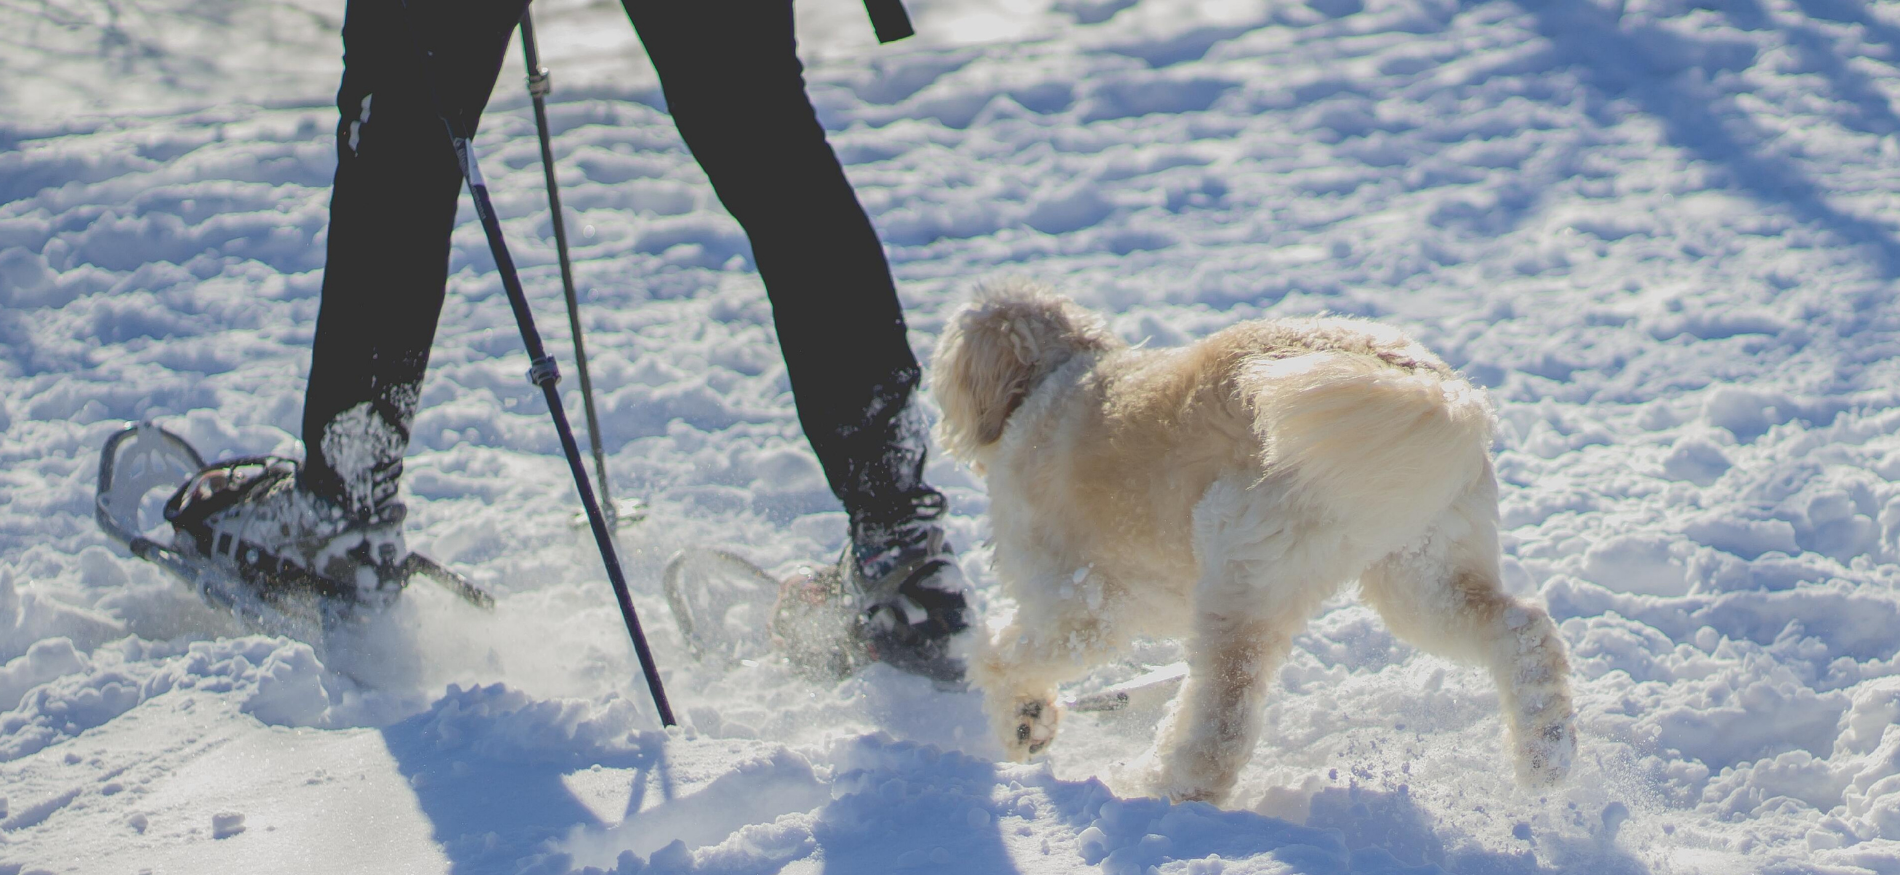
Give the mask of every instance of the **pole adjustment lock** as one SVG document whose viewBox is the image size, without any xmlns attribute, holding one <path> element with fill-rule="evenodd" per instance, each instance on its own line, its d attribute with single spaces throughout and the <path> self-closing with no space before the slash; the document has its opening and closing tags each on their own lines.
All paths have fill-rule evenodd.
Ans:
<svg viewBox="0 0 1900 875">
<path fill-rule="evenodd" d="M 556 360 L 550 356 L 545 356 L 541 358 L 534 360 L 527 374 L 531 382 L 539 386 L 545 386 L 560 382 L 561 377 Z"/>
<path fill-rule="evenodd" d="M 552 91 L 550 70 L 543 65 L 530 71 L 527 76 L 527 85 L 531 97 L 547 97 Z"/>
</svg>

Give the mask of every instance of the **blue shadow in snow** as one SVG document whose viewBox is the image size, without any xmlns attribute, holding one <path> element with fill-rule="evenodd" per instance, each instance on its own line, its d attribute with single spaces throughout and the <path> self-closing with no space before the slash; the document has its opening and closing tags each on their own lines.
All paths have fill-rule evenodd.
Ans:
<svg viewBox="0 0 1900 875">
<path fill-rule="evenodd" d="M 561 778 L 565 774 L 597 764 L 603 767 L 634 770 L 629 810 L 638 811 L 642 801 L 641 789 L 656 781 L 669 797 L 671 784 L 662 747 L 657 743 L 629 753 L 604 757 L 580 750 L 585 744 L 569 740 L 568 747 L 536 745 L 534 737 L 516 743 L 509 738 L 507 725 L 526 709 L 559 707 L 556 703 L 536 702 L 497 686 L 463 690 L 454 688 L 426 712 L 381 730 L 385 745 L 413 789 L 419 807 L 433 824 L 433 837 L 448 858 L 453 875 L 515 875 L 525 859 L 546 853 L 546 842 L 567 837 L 575 827 L 606 828 L 600 817 L 573 795 Z"/>
<path fill-rule="evenodd" d="M 1668 140 L 1699 158 L 1726 170 L 1729 182 L 1765 202 L 1784 206 L 1798 219 L 1813 223 L 1849 242 L 1870 249 L 1876 270 L 1886 279 L 1900 278 L 1900 242 L 1890 226 L 1844 212 L 1828 203 L 1821 188 L 1789 160 L 1762 154 L 1756 145 L 1769 139 L 1737 112 L 1718 112 L 1721 102 L 1680 81 L 1682 71 L 1697 67 L 1710 74 L 1747 68 L 1755 61 L 1753 48 L 1745 44 L 1688 40 L 1659 27 L 1639 25 L 1624 28 L 1615 13 L 1582 0 L 1518 0 L 1518 5 L 1536 17 L 1537 30 L 1552 43 L 1555 60 L 1575 66 L 1589 85 L 1606 95 L 1627 98 L 1662 123 Z M 1876 98 L 1878 93 L 1839 59 L 1832 58 L 1817 36 L 1810 34 L 1792 40 L 1834 84 L 1841 97 L 1856 101 L 1866 127 L 1876 130 L 1900 123 Z M 1724 6 L 1733 23 L 1767 25 L 1767 18 L 1751 0 L 1737 0 Z"/>
<path fill-rule="evenodd" d="M 1255 857 L 1267 857 L 1303 875 L 1443 875 L 1650 875 L 1651 869 L 1615 842 L 1616 826 L 1579 829 L 1585 817 L 1578 811 L 1567 836 L 1520 827 L 1520 850 L 1485 849 L 1437 821 L 1413 799 L 1406 787 L 1381 791 L 1358 786 L 1326 788 L 1315 794 L 1304 826 L 1250 811 L 1221 810 L 1203 803 L 1169 803 L 1155 798 L 1116 799 L 1097 781 L 1052 783 L 1046 789 L 1059 817 L 1085 836 L 1077 849 L 1085 863 L 1111 871 L 1143 871 L 1173 861 L 1205 859 L 1216 854 L 1230 866 Z M 1100 836 L 1083 832 L 1093 826 Z"/>
<path fill-rule="evenodd" d="M 822 810 L 812 833 L 824 848 L 823 875 L 884 875 L 896 871 L 924 873 L 984 873 L 988 875 L 1018 875 L 1020 871 L 1003 840 L 1002 831 L 1011 818 L 992 808 L 989 795 L 999 782 L 993 762 L 913 745 L 901 746 L 941 757 L 940 763 L 927 767 L 930 782 L 911 782 L 902 777 L 909 769 L 892 775 L 875 769 L 843 772 L 836 780 L 833 800 Z"/>
<path fill-rule="evenodd" d="M 1616 826 L 1586 830 L 1582 836 L 1565 837 L 1533 831 L 1528 823 L 1519 823 L 1513 833 L 1522 850 L 1486 850 L 1448 834 L 1411 797 L 1406 786 L 1381 791 L 1357 786 L 1328 788 L 1314 795 L 1306 825 L 1337 832 L 1350 852 L 1352 873 L 1457 873 L 1461 875 L 1650 875 L 1651 868 L 1615 843 Z M 1579 811 L 1576 826 L 1585 818 Z"/>
</svg>

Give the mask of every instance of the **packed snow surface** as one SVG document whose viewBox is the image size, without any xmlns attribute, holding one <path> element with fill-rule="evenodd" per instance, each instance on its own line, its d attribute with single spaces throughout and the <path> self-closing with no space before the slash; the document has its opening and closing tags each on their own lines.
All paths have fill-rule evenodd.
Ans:
<svg viewBox="0 0 1900 875">
<path fill-rule="evenodd" d="M 1128 340 L 1174 345 L 1242 319 L 1327 312 L 1373 316 L 1408 329 L 1494 396 L 1509 588 L 1547 602 L 1573 654 L 1582 743 L 1572 779 L 1549 793 L 1514 786 L 1488 678 L 1401 645 L 1347 595 L 1326 605 L 1277 679 L 1265 733 L 1229 810 L 1143 798 L 1127 769 L 1153 739 L 1160 705 L 1070 718 L 1047 759 L 1002 765 L 973 695 L 877 667 L 836 686 L 806 683 L 776 664 L 704 667 L 692 661 L 660 595 L 660 566 L 681 545 L 724 544 L 769 567 L 835 554 L 844 522 L 803 442 L 747 245 L 680 144 L 618 4 L 543 0 L 541 30 L 557 85 L 551 112 L 614 488 L 650 502 L 650 518 L 620 535 L 634 594 L 684 726 L 660 729 L 591 542 L 569 522 L 578 505 L 480 232 L 467 206 L 406 480 L 410 545 L 464 570 L 501 599 L 487 615 L 422 586 L 359 640 L 327 647 L 246 634 L 154 568 L 114 550 L 91 520 L 97 448 L 125 420 L 154 419 L 213 455 L 294 452 L 324 249 L 340 2 L 54 1 L 0 6 L 0 872 L 720 872 L 1607 873 L 1900 872 L 1900 284 L 1900 4 L 1889 0 L 1108 0 L 912 0 L 921 38 L 879 48 L 850 0 L 801 0 L 813 99 L 889 249 L 921 354 L 974 282 L 1010 274 L 1048 281 L 1105 313 Z M 518 63 L 511 60 L 477 145 L 548 338 L 568 368 L 549 218 Z M 989 621 L 1007 615 L 986 565 L 986 499 L 972 474 L 936 460 L 929 473 L 953 498 L 952 531 Z M 1086 694 L 1179 659 L 1175 641 L 1139 645 L 1068 691 Z"/>
</svg>

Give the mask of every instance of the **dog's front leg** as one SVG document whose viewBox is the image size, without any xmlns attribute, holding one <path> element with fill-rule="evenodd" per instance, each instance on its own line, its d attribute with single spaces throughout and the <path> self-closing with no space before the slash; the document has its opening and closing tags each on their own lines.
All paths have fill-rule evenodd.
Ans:
<svg viewBox="0 0 1900 875">
<path fill-rule="evenodd" d="M 1323 537 L 1322 527 L 1298 515 L 1278 512 L 1280 505 L 1251 481 L 1236 479 L 1216 483 L 1195 509 L 1195 555 L 1199 570 L 1193 596 L 1192 632 L 1187 645 L 1189 673 L 1157 739 L 1150 790 L 1178 801 L 1224 802 L 1236 783 L 1239 770 L 1250 759 L 1263 727 L 1265 697 L 1296 636 L 1315 609 L 1346 577 L 1346 551 L 1337 538 Z"/>
<path fill-rule="evenodd" d="M 1250 758 L 1262 730 L 1265 696 L 1275 673 L 1289 651 L 1297 626 L 1205 613 L 1197 617 L 1194 638 L 1189 649 L 1189 674 L 1157 740 L 1155 767 L 1148 780 L 1154 793 L 1178 801 L 1223 802 L 1234 787 L 1240 770 Z"/>
<path fill-rule="evenodd" d="M 1054 740 L 1061 713 L 1056 701 L 1058 684 L 1077 676 L 1100 661 L 1118 644 L 1100 615 L 1089 612 L 1063 612 L 1056 617 L 1028 621 L 1020 609 L 1017 618 L 989 641 L 972 669 L 973 679 L 985 694 L 986 708 L 998 738 L 1011 760 L 1022 761 L 1044 750 Z"/>
</svg>

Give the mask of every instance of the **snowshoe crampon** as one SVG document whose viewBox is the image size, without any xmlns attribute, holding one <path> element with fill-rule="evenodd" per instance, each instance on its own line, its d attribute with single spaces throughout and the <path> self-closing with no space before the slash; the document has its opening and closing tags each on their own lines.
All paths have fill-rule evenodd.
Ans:
<svg viewBox="0 0 1900 875">
<path fill-rule="evenodd" d="M 207 555 L 190 537 L 171 534 L 169 524 L 202 488 L 218 489 L 233 479 L 256 480 L 295 473 L 295 461 L 266 456 L 230 460 L 209 468 L 187 441 L 149 422 L 134 423 L 109 438 L 101 455 L 95 515 L 102 529 L 136 556 L 158 565 L 188 583 L 207 603 L 228 611 L 254 630 L 319 644 L 325 629 L 350 618 L 359 606 L 356 587 L 317 575 L 291 563 L 241 563 L 223 555 Z M 410 553 L 394 567 L 392 583 L 397 590 L 418 576 L 433 581 L 475 606 L 492 609 L 493 598 L 457 573 L 419 554 Z M 162 488 L 169 497 L 161 506 L 152 494 Z"/>
<path fill-rule="evenodd" d="M 783 657 L 796 672 L 820 680 L 840 680 L 872 661 L 858 632 L 854 600 L 849 599 L 835 569 L 802 566 L 782 582 L 742 557 L 728 551 L 708 548 L 686 548 L 676 553 L 666 565 L 662 580 L 668 603 L 691 653 L 700 661 L 727 665 L 753 664 L 775 656 Z"/>
</svg>

